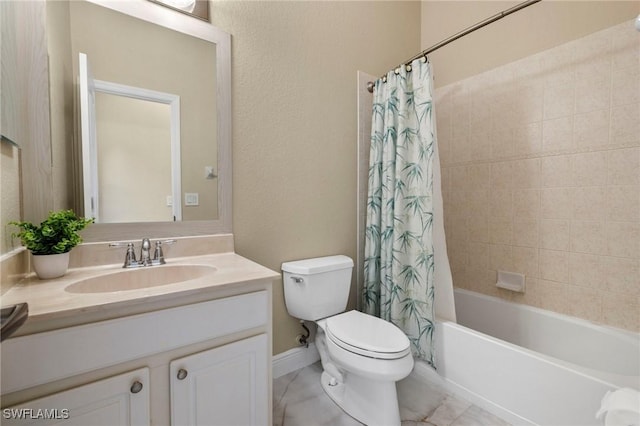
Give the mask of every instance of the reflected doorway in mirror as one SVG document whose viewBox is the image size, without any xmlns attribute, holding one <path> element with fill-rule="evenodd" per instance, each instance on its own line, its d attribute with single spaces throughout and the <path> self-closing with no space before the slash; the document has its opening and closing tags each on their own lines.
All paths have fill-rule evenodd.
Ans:
<svg viewBox="0 0 640 426">
<path fill-rule="evenodd" d="M 182 217 L 181 203 L 166 204 L 167 195 L 174 200 L 181 200 L 180 99 L 178 95 L 94 79 L 91 74 L 87 55 L 79 53 L 80 74 L 80 106 L 83 176 L 84 212 L 98 223 L 181 221 Z"/>
</svg>

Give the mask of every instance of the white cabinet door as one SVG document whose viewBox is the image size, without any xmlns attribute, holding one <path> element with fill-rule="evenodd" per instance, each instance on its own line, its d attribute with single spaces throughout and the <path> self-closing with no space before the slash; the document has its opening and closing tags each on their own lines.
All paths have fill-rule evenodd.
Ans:
<svg viewBox="0 0 640 426">
<path fill-rule="evenodd" d="M 2 425 L 18 425 L 35 424 L 39 425 L 90 426 L 133 426 L 150 424 L 149 397 L 149 371 L 147 367 L 134 371 L 95 382 L 8 408 L 2 409 Z"/>
<path fill-rule="evenodd" d="M 171 413 L 173 426 L 230 425 L 269 425 L 268 343 L 266 333 L 257 336 L 175 360 L 170 363 L 171 384 Z"/>
</svg>

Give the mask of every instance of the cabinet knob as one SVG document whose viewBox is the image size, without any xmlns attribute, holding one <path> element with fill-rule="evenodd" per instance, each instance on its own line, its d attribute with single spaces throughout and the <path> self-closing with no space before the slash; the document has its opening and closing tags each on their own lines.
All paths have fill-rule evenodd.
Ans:
<svg viewBox="0 0 640 426">
<path fill-rule="evenodd" d="M 143 388 L 143 384 L 139 381 L 135 381 L 130 388 L 131 392 L 135 394 L 140 392 Z"/>
<path fill-rule="evenodd" d="M 183 369 L 179 369 L 178 373 L 177 374 L 177 378 L 180 380 L 182 380 L 186 378 L 188 374 L 187 370 Z"/>
</svg>

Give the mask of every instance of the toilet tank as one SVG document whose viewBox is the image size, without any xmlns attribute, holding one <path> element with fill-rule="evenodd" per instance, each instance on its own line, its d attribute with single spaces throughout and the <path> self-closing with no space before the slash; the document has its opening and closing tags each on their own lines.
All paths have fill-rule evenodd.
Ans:
<svg viewBox="0 0 640 426">
<path fill-rule="evenodd" d="M 286 262 L 282 264 L 285 301 L 289 314 L 300 319 L 313 321 L 343 312 L 347 304 L 351 282 L 351 277 L 353 266 L 352 258 L 340 255 Z"/>
</svg>

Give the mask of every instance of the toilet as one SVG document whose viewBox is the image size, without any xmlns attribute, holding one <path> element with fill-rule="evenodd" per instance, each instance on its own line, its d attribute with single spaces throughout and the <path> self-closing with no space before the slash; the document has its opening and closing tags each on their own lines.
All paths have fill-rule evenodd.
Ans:
<svg viewBox="0 0 640 426">
<path fill-rule="evenodd" d="M 383 425 L 387 426 L 400 425 L 400 418 L 396 387 L 396 382 L 408 376 L 414 365 L 408 338 L 400 329 L 385 320 L 353 310 L 345 312 L 350 289 L 353 260 L 346 256 L 339 255 L 286 262 L 282 264 L 285 301 L 288 312 L 298 319 L 315 322 L 318 327 L 315 341 L 319 352 L 323 369 L 321 384 L 328 396 L 349 415 L 368 426 Z"/>
</svg>

